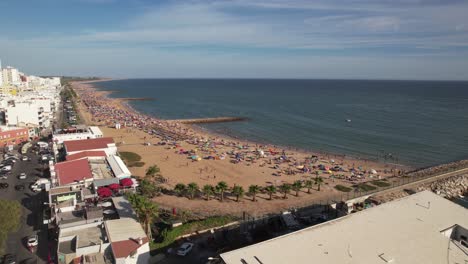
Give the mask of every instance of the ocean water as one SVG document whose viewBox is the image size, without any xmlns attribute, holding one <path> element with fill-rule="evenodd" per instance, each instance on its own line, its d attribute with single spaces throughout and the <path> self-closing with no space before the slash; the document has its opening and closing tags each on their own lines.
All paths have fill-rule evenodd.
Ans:
<svg viewBox="0 0 468 264">
<path fill-rule="evenodd" d="M 202 125 L 203 128 L 216 132 L 250 140 L 315 151 L 350 155 L 354 157 L 376 159 L 417 167 L 423 167 L 468 158 L 468 82 L 404 81 L 328 80 L 227 79 L 130 79 L 95 83 L 98 89 L 115 91 L 110 97 L 154 97 L 155 101 L 130 101 L 131 106 L 140 112 L 165 119 L 173 119 L 230 116 L 248 117 L 249 121 L 211 124 Z"/>
</svg>

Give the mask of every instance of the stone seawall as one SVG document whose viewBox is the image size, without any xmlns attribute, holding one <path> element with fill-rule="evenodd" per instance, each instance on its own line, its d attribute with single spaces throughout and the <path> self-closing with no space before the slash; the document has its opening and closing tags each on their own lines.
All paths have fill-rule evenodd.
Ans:
<svg viewBox="0 0 468 264">
<path fill-rule="evenodd" d="M 452 198 L 466 195 L 468 192 L 468 174 L 464 174 L 455 176 L 434 181 L 435 182 L 425 183 L 415 188 L 410 189 L 406 189 L 375 196 L 375 200 L 376 199 L 382 202 L 386 202 L 401 198 L 420 191 L 428 190 L 433 192 L 445 198 L 450 199 Z"/>
</svg>

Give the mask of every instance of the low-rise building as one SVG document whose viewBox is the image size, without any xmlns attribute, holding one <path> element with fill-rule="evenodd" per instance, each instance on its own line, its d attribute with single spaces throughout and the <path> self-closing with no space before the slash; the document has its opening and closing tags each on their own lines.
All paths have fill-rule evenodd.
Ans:
<svg viewBox="0 0 468 264">
<path fill-rule="evenodd" d="M 53 137 L 53 141 L 57 144 L 61 144 L 65 141 L 80 140 L 89 139 L 102 138 L 103 134 L 99 127 L 93 126 L 89 127 L 75 127 L 64 129 L 60 129 L 54 132 Z"/>
<path fill-rule="evenodd" d="M 29 140 L 29 129 L 27 128 L 11 127 L 0 127 L 0 147 L 13 146 L 20 144 Z"/>
<path fill-rule="evenodd" d="M 351 263 L 369 264 L 390 263 L 409 264 L 420 263 L 428 264 L 432 263 L 436 264 L 445 263 L 449 264 L 464 263 L 468 262 L 468 210 L 427 190 L 419 193 L 358 212 L 321 224 L 256 244 L 221 254 L 221 258 L 226 264 L 251 263 L 279 264 L 288 263 Z"/>
<path fill-rule="evenodd" d="M 68 161 L 56 163 L 51 170 L 51 174 L 52 182 L 53 186 L 78 185 L 82 186 L 87 187 L 91 184 L 93 180 L 93 176 L 88 160 L 84 159 L 80 159 L 76 160 Z"/>
<path fill-rule="evenodd" d="M 104 137 L 100 138 L 88 139 L 79 140 L 63 141 L 63 145 L 65 149 L 66 155 L 70 155 L 85 151 L 104 151 L 108 155 L 116 155 L 117 151 L 116 145 L 114 141 L 111 137 Z"/>
<path fill-rule="evenodd" d="M 129 202 L 123 197 L 117 197 L 99 204 L 82 202 L 77 204 L 79 206 L 75 210 L 64 212 L 56 210 L 56 218 L 59 229 L 58 244 L 57 252 L 59 264 L 82 263 L 111 263 L 118 264 L 149 263 L 150 254 L 149 241 L 142 227 L 136 220 L 136 215 L 131 207 Z"/>
<path fill-rule="evenodd" d="M 149 263 L 150 255 L 149 240 L 139 223 L 134 218 L 122 218 L 120 219 L 105 221 L 105 224 L 114 260 L 116 264 L 126 264 Z"/>
</svg>

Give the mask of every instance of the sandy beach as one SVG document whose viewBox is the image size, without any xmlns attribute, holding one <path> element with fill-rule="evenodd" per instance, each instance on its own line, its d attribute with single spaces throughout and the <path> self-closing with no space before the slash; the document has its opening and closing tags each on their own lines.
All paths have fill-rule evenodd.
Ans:
<svg viewBox="0 0 468 264">
<path fill-rule="evenodd" d="M 323 200 L 343 193 L 333 187 L 338 184 L 346 186 L 373 180 L 397 176 L 406 167 L 356 159 L 350 157 L 295 151 L 268 145 L 261 145 L 209 133 L 194 126 L 179 122 L 162 120 L 146 116 L 135 111 L 123 100 L 108 98 L 109 91 L 95 90 L 91 82 L 73 82 L 72 86 L 78 96 L 77 107 L 81 117 L 86 125 L 98 125 L 106 136 L 114 138 L 120 151 L 134 152 L 142 156 L 143 167 L 129 167 L 135 177 L 144 177 L 147 168 L 155 163 L 161 170 L 161 174 L 167 181 L 163 187 L 172 190 L 177 183 L 185 183 L 196 182 L 201 188 L 206 184 L 216 185 L 219 181 L 225 181 L 229 186 L 240 185 L 247 191 L 249 186 L 253 184 L 261 186 L 274 185 L 278 186 L 284 183 L 292 183 L 298 180 L 314 179 L 318 172 L 324 181 L 319 192 L 315 185 L 311 194 L 307 194 L 304 187 L 297 198 L 293 190 L 287 199 L 282 199 L 282 194 L 277 193 L 271 201 L 267 199 L 269 194 L 258 194 L 258 202 L 252 202 L 251 197 L 246 195 L 240 202 L 234 202 L 235 197 L 231 197 L 224 202 L 213 199 L 207 202 L 202 198 L 191 200 L 173 195 L 162 195 L 154 198 L 161 206 L 182 209 L 204 214 L 239 214 L 245 211 L 253 215 L 258 215 L 313 203 L 313 201 Z M 121 129 L 114 128 L 116 123 L 121 124 Z"/>
</svg>

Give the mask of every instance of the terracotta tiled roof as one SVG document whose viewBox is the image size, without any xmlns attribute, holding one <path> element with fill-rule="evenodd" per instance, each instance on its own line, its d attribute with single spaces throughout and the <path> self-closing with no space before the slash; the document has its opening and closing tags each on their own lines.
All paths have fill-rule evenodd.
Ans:
<svg viewBox="0 0 468 264">
<path fill-rule="evenodd" d="M 103 151 L 84 151 L 82 152 L 81 152 L 66 156 L 66 160 L 68 161 L 80 159 L 90 157 L 105 157 L 107 156 L 105 152 Z"/>
<path fill-rule="evenodd" d="M 107 145 L 110 144 L 114 143 L 114 140 L 110 137 L 105 137 L 101 138 L 91 139 L 78 140 L 64 141 L 63 143 L 67 152 L 83 151 L 90 150 L 107 148 Z"/>
<path fill-rule="evenodd" d="M 134 240 L 132 239 L 115 242 L 111 242 L 112 251 L 116 259 L 119 258 L 124 258 L 129 257 L 131 253 L 135 251 L 141 246 L 145 244 L 149 241 L 147 237 L 142 238 L 142 242 L 143 241 L 142 245 L 139 244 L 136 239 Z"/>
<path fill-rule="evenodd" d="M 80 181 L 84 179 L 88 179 L 93 178 L 93 176 L 87 159 L 81 159 L 75 160 L 62 162 L 55 164 L 55 171 L 60 185 L 64 185 L 72 183 L 76 181 Z"/>
</svg>

